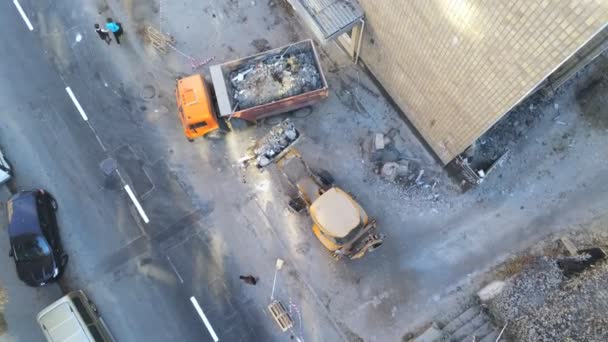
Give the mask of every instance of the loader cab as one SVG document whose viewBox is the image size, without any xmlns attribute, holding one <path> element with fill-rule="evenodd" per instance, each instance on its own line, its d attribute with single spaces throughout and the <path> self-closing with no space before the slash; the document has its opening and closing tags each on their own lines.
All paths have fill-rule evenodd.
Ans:
<svg viewBox="0 0 608 342">
<path fill-rule="evenodd" d="M 184 134 L 189 141 L 193 141 L 196 138 L 201 137 L 219 128 L 218 122 L 215 113 L 209 89 L 203 78 L 200 74 L 194 74 L 177 80 L 176 93 L 176 99 L 178 110 L 178 117 L 183 127 Z"/>
<path fill-rule="evenodd" d="M 327 249 L 333 252 L 344 246 L 352 243 L 360 234 L 369 220 L 368 216 L 361 206 L 348 194 L 342 190 L 336 187 L 332 187 L 315 200 L 310 207 L 310 213 L 314 223 L 313 231 L 317 237 Z"/>
</svg>

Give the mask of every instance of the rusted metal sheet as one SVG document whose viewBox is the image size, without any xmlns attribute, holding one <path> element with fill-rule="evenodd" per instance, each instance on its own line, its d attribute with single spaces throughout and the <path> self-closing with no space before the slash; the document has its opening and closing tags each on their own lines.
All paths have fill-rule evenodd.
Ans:
<svg viewBox="0 0 608 342">
<path fill-rule="evenodd" d="M 234 112 L 233 117 L 241 118 L 252 122 L 261 119 L 274 115 L 291 111 L 315 104 L 323 99 L 328 97 L 328 89 L 321 89 L 318 90 L 291 97 L 271 103 L 254 107 L 244 110 Z"/>
</svg>

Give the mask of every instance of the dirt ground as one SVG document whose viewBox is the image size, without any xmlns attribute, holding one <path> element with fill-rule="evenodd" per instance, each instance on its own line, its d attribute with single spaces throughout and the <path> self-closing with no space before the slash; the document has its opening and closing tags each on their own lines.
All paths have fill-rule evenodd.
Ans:
<svg viewBox="0 0 608 342">
<path fill-rule="evenodd" d="M 260 252 L 229 248 L 236 263 L 254 264 L 272 259 L 270 255 L 262 255 L 274 245 L 295 265 L 284 284 L 295 301 L 305 301 L 304 291 L 311 291 L 313 300 L 302 311 L 303 325 L 312 336 L 325 335 L 312 327 L 315 317 L 322 315 L 349 341 L 396 341 L 409 331 L 424 324 L 447 306 L 458 306 L 458 297 L 466 295 L 468 286 L 479 281 L 484 271 L 543 236 L 595 218 L 608 209 L 608 124 L 605 103 L 607 55 L 603 56 L 549 98 L 530 99 L 516 109 L 519 119 L 509 119 L 504 125 L 515 127 L 515 133 L 505 134 L 500 143 L 509 147 L 510 158 L 480 186 L 464 193 L 445 171 L 362 68 L 353 64 L 337 46 L 331 43 L 318 46 L 330 90 L 330 98 L 315 106 L 263 121 L 245 131 L 227 134 L 223 140 L 201 140 L 186 150 L 172 147 L 166 162 L 197 206 L 205 206 L 210 197 L 215 201 L 215 209 L 210 218 L 228 234 L 240 234 L 244 226 L 260 239 Z M 174 76 L 196 72 L 208 73 L 206 66 L 193 70 L 191 57 L 197 61 L 214 58 L 213 63 L 231 60 L 307 38 L 311 36 L 278 1 L 220 1 L 142 2 L 112 1 L 113 10 L 132 27 L 152 24 L 176 38 L 176 50 L 160 57 L 151 46 L 143 46 L 137 52 L 145 62 L 161 95 L 150 118 L 160 134 L 175 140 L 182 139 L 171 94 Z M 380 229 L 389 237 L 383 248 L 357 262 L 332 261 L 311 233 L 309 217 L 292 214 L 286 208 L 288 189 L 273 168 L 264 173 L 240 168 L 237 161 L 244 153 L 254 137 L 263 135 L 272 125 L 288 115 L 304 135 L 299 148 L 310 166 L 329 170 L 341 187 L 353 193 L 369 214 L 378 220 Z M 377 173 L 385 162 L 400 162 L 408 167 L 403 175 L 392 181 Z M 385 150 L 375 151 L 373 140 L 376 133 L 382 133 L 388 138 Z M 204 155 L 211 166 L 194 165 L 188 158 L 191 154 Z M 239 199 L 226 196 L 226 191 L 237 191 L 230 182 L 238 180 Z M 489 157 L 497 156 L 497 151 L 483 151 Z M 215 179 L 217 184 L 210 185 L 202 180 Z"/>
</svg>

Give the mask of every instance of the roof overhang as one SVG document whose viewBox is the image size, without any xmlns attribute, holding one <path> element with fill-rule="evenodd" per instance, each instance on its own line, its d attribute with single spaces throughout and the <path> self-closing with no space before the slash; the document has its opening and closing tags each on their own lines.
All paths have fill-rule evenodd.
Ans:
<svg viewBox="0 0 608 342">
<path fill-rule="evenodd" d="M 364 15 L 363 11 L 359 4 L 356 0 L 287 0 L 297 14 L 313 32 L 319 41 L 324 43 L 335 39 L 344 33 L 349 32 L 354 26 L 359 24 Z"/>
</svg>

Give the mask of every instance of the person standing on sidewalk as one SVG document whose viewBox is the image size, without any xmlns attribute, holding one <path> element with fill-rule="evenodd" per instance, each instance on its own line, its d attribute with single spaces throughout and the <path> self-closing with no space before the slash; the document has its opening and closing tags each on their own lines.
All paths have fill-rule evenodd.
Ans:
<svg viewBox="0 0 608 342">
<path fill-rule="evenodd" d="M 95 25 L 94 23 L 95 30 L 101 39 L 103 40 L 109 45 L 112 40 L 109 35 L 109 31 L 105 29 L 103 29 L 96 23 Z"/>
<path fill-rule="evenodd" d="M 248 275 L 246 276 L 242 275 L 238 277 L 246 283 L 250 285 L 256 285 L 257 281 L 258 283 L 258 278 L 257 278 L 252 275 Z"/>
<path fill-rule="evenodd" d="M 121 25 L 115 22 L 114 22 L 112 18 L 107 18 L 106 21 L 106 29 L 112 32 L 115 38 L 116 42 L 120 45 L 120 37 L 123 33 L 123 31 Z"/>
</svg>

